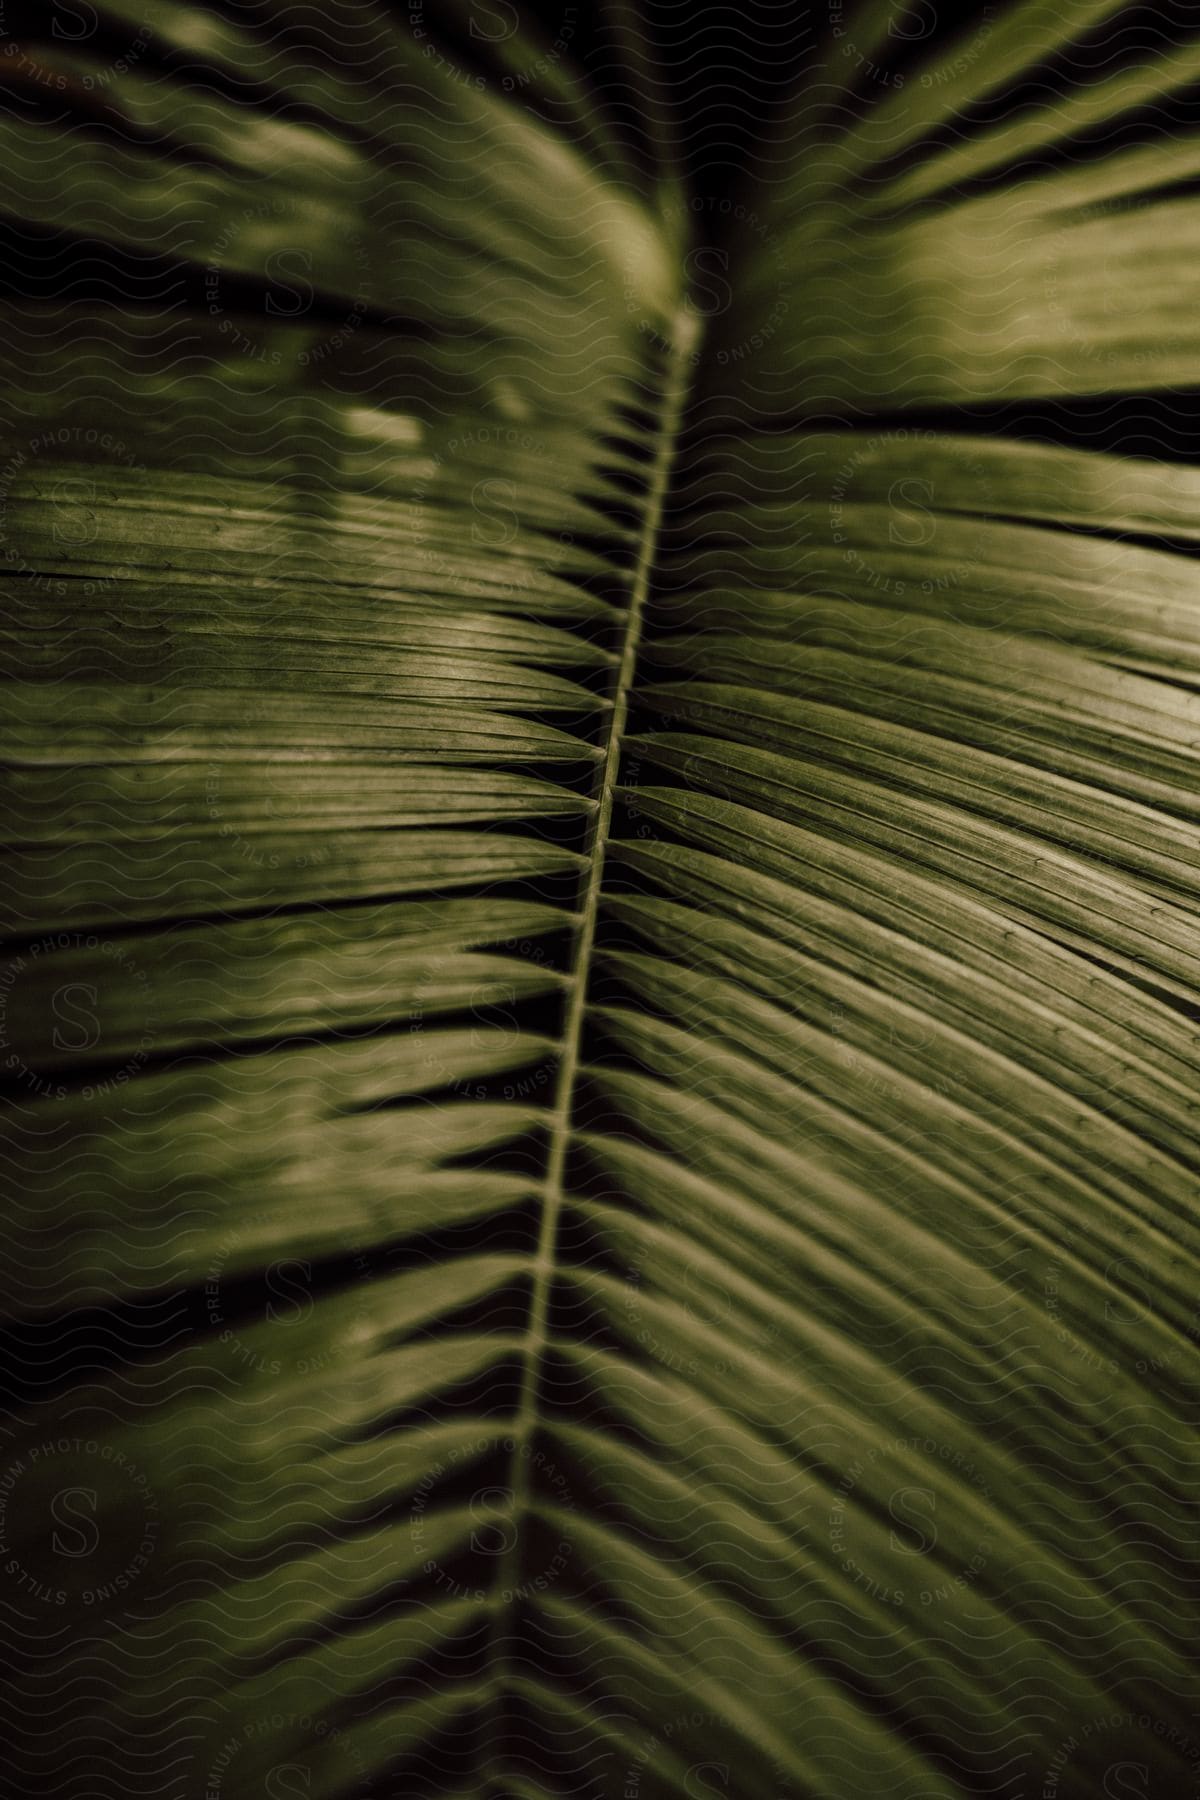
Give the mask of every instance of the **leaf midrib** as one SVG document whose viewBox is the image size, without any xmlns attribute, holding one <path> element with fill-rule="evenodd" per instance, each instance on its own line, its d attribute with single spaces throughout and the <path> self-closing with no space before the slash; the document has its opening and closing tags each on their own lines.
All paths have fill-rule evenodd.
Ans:
<svg viewBox="0 0 1200 1800">
<path fill-rule="evenodd" d="M 681 306 L 673 321 L 660 427 L 649 477 L 620 655 L 613 683 L 607 733 L 591 796 L 594 803 L 584 850 L 586 865 L 574 947 L 554 1100 L 549 1113 L 546 1164 L 541 1190 L 541 1212 L 527 1327 L 522 1347 L 521 1386 L 511 1432 L 512 1450 L 507 1481 L 512 1497 L 512 1543 L 500 1563 L 497 1592 L 515 1591 L 523 1541 L 522 1527 L 529 1510 L 531 1459 L 520 1453 L 537 1427 L 540 1378 L 547 1342 L 547 1315 L 556 1267 L 555 1252 L 564 1197 L 563 1179 L 570 1140 L 598 917 L 620 760 L 642 633 L 646 603 L 655 566 L 663 516 L 699 325 L 697 314 Z"/>
</svg>

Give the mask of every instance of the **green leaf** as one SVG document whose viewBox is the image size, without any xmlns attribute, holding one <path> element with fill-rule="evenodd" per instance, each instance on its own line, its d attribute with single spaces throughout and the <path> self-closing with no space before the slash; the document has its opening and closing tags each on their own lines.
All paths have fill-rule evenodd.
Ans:
<svg viewBox="0 0 1200 1800">
<path fill-rule="evenodd" d="M 1177 1796 L 1196 1784 L 1193 1416 L 1200 1382 L 1196 872 L 1199 480 L 1184 436 L 1196 374 L 1193 35 L 1101 3 L 977 8 L 956 24 L 868 0 L 796 22 L 814 41 L 768 108 L 765 77 L 695 48 L 623 5 L 536 25 L 511 7 L 98 2 L 83 37 L 47 13 L 6 45 L 0 540 L 4 882 L 0 1030 L 11 1407 L 0 1473 L 0 1591 L 13 1647 L 4 1729 L 17 1788 L 134 1797 L 398 1794 L 593 1800 Z M 705 165 L 724 128 L 687 100 L 695 71 L 758 173 Z"/>
</svg>

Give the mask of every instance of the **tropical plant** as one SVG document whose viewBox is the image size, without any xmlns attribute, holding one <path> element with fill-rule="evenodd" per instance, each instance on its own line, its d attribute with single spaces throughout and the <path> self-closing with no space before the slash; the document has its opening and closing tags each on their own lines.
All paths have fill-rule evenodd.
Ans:
<svg viewBox="0 0 1200 1800">
<path fill-rule="evenodd" d="M 933 30 L 930 8 L 863 3 L 792 21 L 816 43 L 733 184 L 716 182 L 687 120 L 690 27 L 660 68 L 651 28 L 609 5 L 586 55 L 562 12 L 540 35 L 508 5 L 389 8 L 378 0 L 66 0 L 5 26 L 4 641 L 8 957 L 0 974 L 13 1408 L 0 1480 L 0 1549 L 13 1791 L 128 1796 L 441 1795 L 592 1800 L 1184 1796 L 1200 1790 L 1194 1704 L 1197 1085 L 1195 888 L 1200 484 L 1189 437 L 1200 350 L 1194 283 L 1197 46 L 1187 8 L 1021 0 Z M 755 109 L 734 83 L 725 124 Z"/>
</svg>

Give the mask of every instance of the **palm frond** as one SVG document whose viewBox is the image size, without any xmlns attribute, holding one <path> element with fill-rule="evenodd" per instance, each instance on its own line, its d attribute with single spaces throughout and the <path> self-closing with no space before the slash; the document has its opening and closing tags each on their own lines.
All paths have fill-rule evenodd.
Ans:
<svg viewBox="0 0 1200 1800">
<path fill-rule="evenodd" d="M 1123 418 L 1187 419 L 1192 141 L 1179 133 L 1197 51 L 1172 21 L 1150 48 L 1111 5 L 1019 5 L 931 37 L 866 4 L 825 37 L 736 206 L 693 206 L 648 20 L 612 8 L 585 69 L 563 31 L 480 31 L 469 7 L 401 20 L 384 5 L 102 3 L 85 42 L 31 24 L 4 119 L 5 401 L 1 463 L 7 961 L 0 973 L 4 1155 L 21 1180 L 5 1212 L 13 1408 L 0 1487 L 14 1680 L 5 1725 L 21 1789 L 135 1795 L 809 1796 L 1094 1796 L 1118 1777 L 1181 1797 L 1195 1778 L 1191 1422 L 1197 1387 L 1196 470 L 1112 442 Z M 714 311 L 696 274 L 715 244 L 733 299 Z M 728 237 L 689 238 L 683 222 L 712 213 Z"/>
</svg>

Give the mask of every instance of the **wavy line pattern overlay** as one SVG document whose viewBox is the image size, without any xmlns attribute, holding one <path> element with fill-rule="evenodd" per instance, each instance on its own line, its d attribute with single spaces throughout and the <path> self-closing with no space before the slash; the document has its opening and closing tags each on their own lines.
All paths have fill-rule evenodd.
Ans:
<svg viewBox="0 0 1200 1800">
<path fill-rule="evenodd" d="M 5 947 L 0 962 L 6 1412 L 0 1458 L 3 1791 L 76 1800 L 1118 1800 L 1199 1796 L 1195 1415 L 1200 1394 L 1198 849 L 1200 44 L 1192 5 L 1081 0 L 752 0 L 748 8 L 670 0 L 1 0 L 0 546 Z"/>
</svg>

